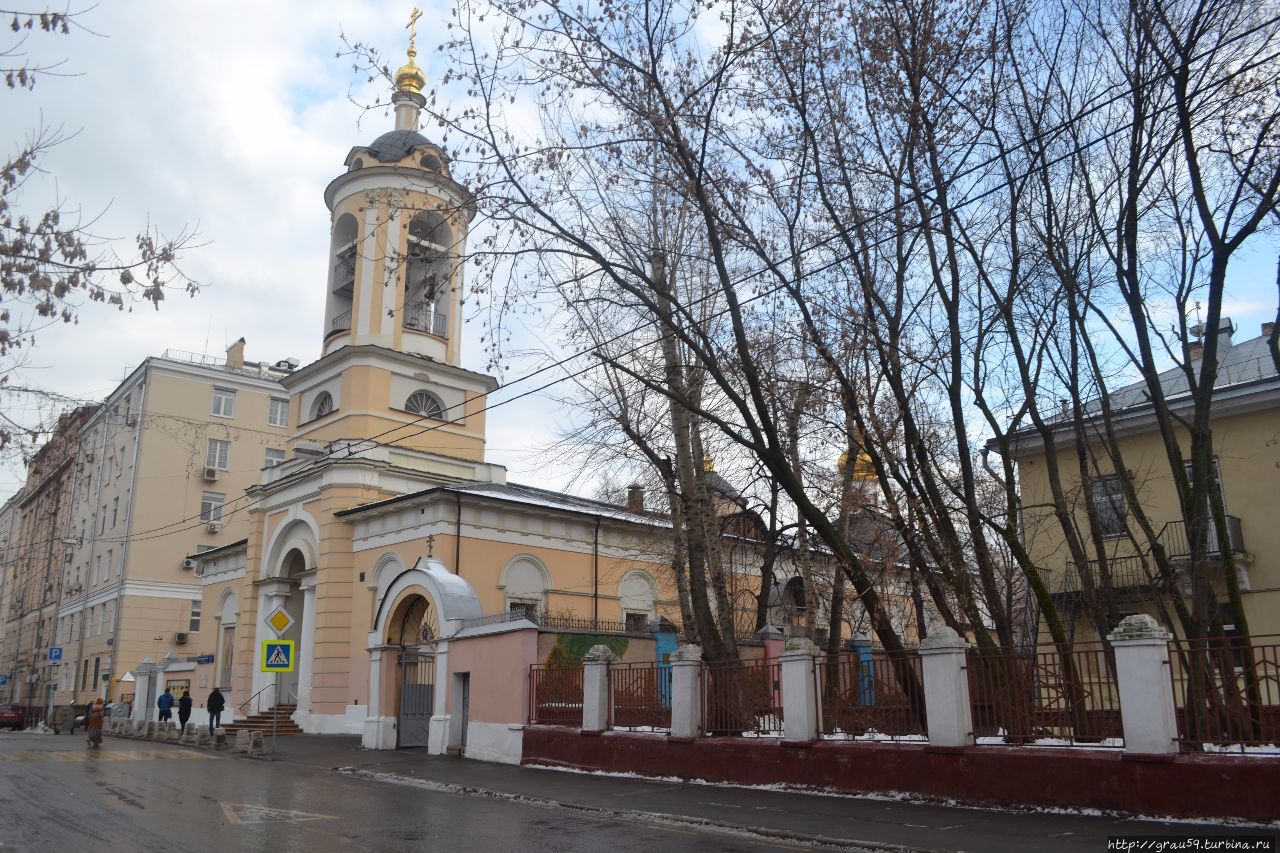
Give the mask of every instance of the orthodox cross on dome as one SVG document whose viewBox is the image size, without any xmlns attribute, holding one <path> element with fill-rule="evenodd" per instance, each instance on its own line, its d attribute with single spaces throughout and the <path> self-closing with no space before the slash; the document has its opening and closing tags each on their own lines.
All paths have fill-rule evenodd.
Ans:
<svg viewBox="0 0 1280 853">
<path fill-rule="evenodd" d="M 435 534 L 427 535 L 428 555 L 428 559 L 432 558 L 433 553 Z"/>
<path fill-rule="evenodd" d="M 414 42 L 416 35 L 416 22 L 422 15 L 422 11 L 415 6 L 411 12 L 410 18 L 406 28 L 410 30 L 410 38 L 409 45 L 411 51 L 414 47 Z"/>
<path fill-rule="evenodd" d="M 414 6 L 406 27 L 410 32 L 407 63 L 397 70 L 394 80 L 397 90 L 419 94 L 424 87 L 426 81 L 425 74 L 416 65 L 414 61 L 417 53 L 415 45 L 416 33 L 416 22 L 422 15 L 421 10 Z"/>
</svg>

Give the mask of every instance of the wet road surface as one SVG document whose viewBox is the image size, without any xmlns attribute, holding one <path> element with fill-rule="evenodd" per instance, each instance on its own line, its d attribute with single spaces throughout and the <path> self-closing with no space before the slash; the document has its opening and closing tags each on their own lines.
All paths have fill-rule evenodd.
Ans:
<svg viewBox="0 0 1280 853">
<path fill-rule="evenodd" d="M 664 851 L 754 851 L 800 849 L 802 845 L 765 842 L 696 829 L 594 819 L 535 806 L 423 790 L 341 775 L 324 769 L 258 761 L 152 743 L 106 739 L 100 750 L 88 750 L 82 737 L 0 734 L 0 849 L 24 851 L 134 850 L 233 851 L 421 851 L 441 844 L 458 851 Z"/>
</svg>

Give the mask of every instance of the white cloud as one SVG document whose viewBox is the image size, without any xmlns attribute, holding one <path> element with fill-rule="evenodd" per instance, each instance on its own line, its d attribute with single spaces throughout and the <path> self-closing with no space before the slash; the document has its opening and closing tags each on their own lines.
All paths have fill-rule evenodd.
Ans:
<svg viewBox="0 0 1280 853">
<path fill-rule="evenodd" d="M 99 399 L 146 356 L 172 349 L 220 354 L 228 343 L 244 335 L 250 359 L 271 361 L 294 355 L 305 363 L 319 356 L 329 219 L 322 190 L 339 172 L 351 145 L 369 141 L 391 125 L 380 111 L 366 115 L 349 99 L 350 87 L 367 88 L 335 54 L 341 49 L 340 33 L 383 47 L 392 62 L 403 54 L 408 3 L 256 3 L 178 4 L 156 2 L 98 5 L 82 17 L 92 31 L 30 40 L 37 58 L 69 59 L 64 69 L 76 76 L 41 78 L 34 92 L 0 93 L 10 150 L 41 124 L 79 132 L 47 157 L 48 180 L 34 182 L 23 197 L 29 210 L 58 196 L 96 217 L 95 233 L 121 240 L 125 248 L 149 221 L 170 235 L 185 227 L 197 227 L 203 246 L 187 253 L 181 265 L 204 288 L 194 300 L 174 294 L 158 311 L 139 305 L 129 316 L 97 304 L 84 307 L 77 325 L 55 327 L 41 334 L 26 366 L 11 380 L 17 384 L 36 384 L 76 398 Z M 512 479 L 520 479 L 530 449 L 549 434 L 535 418 L 536 401 L 518 413 L 521 429 L 503 432 L 490 459 L 512 466 Z M 419 28 L 419 60 L 433 79 L 434 45 L 445 36 L 427 23 L 447 20 L 448 4 L 424 5 Z M 470 323 L 464 365 L 483 370 L 478 323 Z M 21 470 L 0 471 L 0 492 L 11 493 L 21 484 Z M 509 411 L 493 410 L 488 422 L 500 431 Z"/>
</svg>

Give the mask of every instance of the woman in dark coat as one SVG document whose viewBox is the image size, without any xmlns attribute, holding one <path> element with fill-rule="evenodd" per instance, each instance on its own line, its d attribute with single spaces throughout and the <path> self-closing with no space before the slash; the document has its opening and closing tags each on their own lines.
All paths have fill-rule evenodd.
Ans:
<svg viewBox="0 0 1280 853">
<path fill-rule="evenodd" d="M 182 696 L 178 701 L 178 717 L 180 725 L 180 734 L 185 733 L 185 728 L 190 718 L 192 711 L 192 700 L 188 691 L 184 691 Z"/>
</svg>

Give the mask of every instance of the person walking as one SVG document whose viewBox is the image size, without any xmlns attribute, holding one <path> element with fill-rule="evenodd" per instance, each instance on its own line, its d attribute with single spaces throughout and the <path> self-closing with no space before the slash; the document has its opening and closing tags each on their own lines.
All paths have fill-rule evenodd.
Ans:
<svg viewBox="0 0 1280 853">
<path fill-rule="evenodd" d="M 219 689 L 216 686 L 212 691 L 207 700 L 206 705 L 209 715 L 209 720 L 210 734 L 212 735 L 216 729 L 220 727 L 220 716 L 225 707 L 225 700 Z"/>
<path fill-rule="evenodd" d="M 172 709 L 175 699 L 167 687 L 162 695 L 157 700 L 157 706 L 159 710 L 158 720 L 162 721 L 168 721 L 172 719 Z"/>
<path fill-rule="evenodd" d="M 185 728 L 190 718 L 192 711 L 192 700 L 188 691 L 184 690 L 182 696 L 178 701 L 178 717 L 180 725 L 180 736 L 185 733 Z"/>
<path fill-rule="evenodd" d="M 86 724 L 88 733 L 87 742 L 92 748 L 99 748 L 102 741 L 102 731 L 106 710 L 102 697 L 97 697 L 90 707 L 87 715 Z"/>
</svg>

